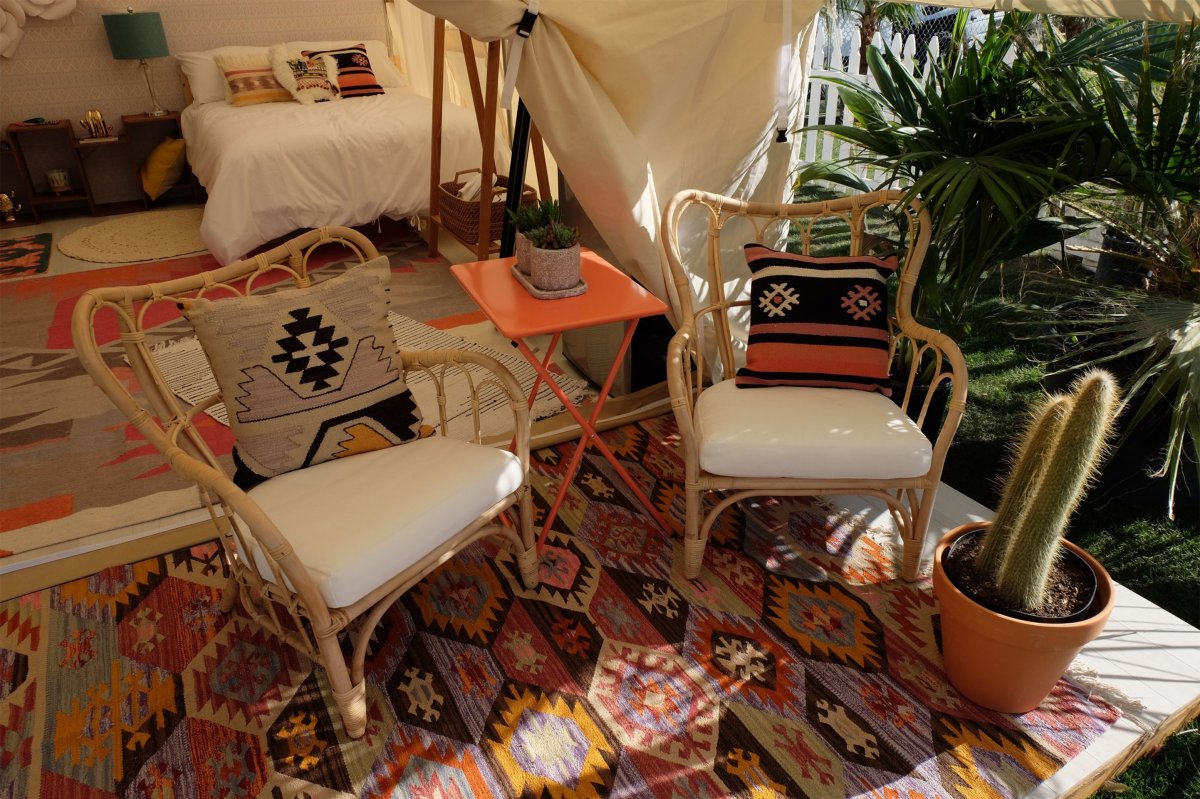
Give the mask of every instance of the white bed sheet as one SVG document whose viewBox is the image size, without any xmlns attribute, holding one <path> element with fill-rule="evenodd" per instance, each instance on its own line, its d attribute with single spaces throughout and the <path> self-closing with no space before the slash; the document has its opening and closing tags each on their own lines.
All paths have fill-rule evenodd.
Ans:
<svg viewBox="0 0 1200 799">
<path fill-rule="evenodd" d="M 217 102 L 188 106 L 181 119 L 190 167 L 209 193 L 200 232 L 204 243 L 222 264 L 238 259 L 259 245 L 298 229 L 330 225 L 362 225 L 382 216 L 400 218 L 428 211 L 431 138 L 431 100 L 406 89 L 390 89 L 383 95 L 307 105 L 296 103 L 273 103 L 239 107 Z M 466 109 L 448 104 L 443 108 L 442 181 L 451 180 L 456 170 L 480 166 L 481 146 L 474 114 Z"/>
</svg>

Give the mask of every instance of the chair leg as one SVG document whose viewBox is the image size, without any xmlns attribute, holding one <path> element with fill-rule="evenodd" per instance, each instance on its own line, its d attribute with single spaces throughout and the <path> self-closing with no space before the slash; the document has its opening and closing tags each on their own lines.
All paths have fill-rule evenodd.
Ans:
<svg viewBox="0 0 1200 799">
<path fill-rule="evenodd" d="M 533 589 L 539 585 L 539 560 L 536 542 L 533 531 L 533 515 L 532 493 L 527 485 L 523 490 L 518 503 L 518 520 L 523 548 L 517 552 L 517 559 L 522 581 L 526 588 Z"/>
<path fill-rule="evenodd" d="M 689 579 L 696 579 L 700 575 L 707 535 L 702 539 L 700 532 L 700 517 L 702 506 L 702 493 L 700 489 L 687 486 L 685 490 L 685 535 L 684 539 L 685 555 L 685 576 Z"/>
<path fill-rule="evenodd" d="M 909 535 L 905 537 L 903 544 L 903 552 L 901 576 L 905 581 L 914 582 L 919 576 L 925 537 L 931 519 L 932 509 L 937 490 L 936 486 L 922 490 L 921 500 L 911 517 L 911 523 L 909 529 Z"/>
<path fill-rule="evenodd" d="M 361 738 L 365 732 L 367 716 L 366 697 L 366 680 L 360 680 L 357 684 L 353 683 L 338 641 L 336 632 L 326 636 L 317 635 L 317 642 L 321 660 L 326 669 L 331 685 L 333 695 L 341 717 L 346 734 L 353 739 Z"/>
</svg>

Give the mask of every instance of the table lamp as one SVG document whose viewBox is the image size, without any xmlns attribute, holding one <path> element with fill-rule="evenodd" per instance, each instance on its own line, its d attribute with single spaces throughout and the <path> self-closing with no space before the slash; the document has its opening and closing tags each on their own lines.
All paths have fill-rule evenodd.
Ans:
<svg viewBox="0 0 1200 799">
<path fill-rule="evenodd" d="M 161 107 L 153 90 L 147 58 L 164 57 L 169 54 L 160 15 L 156 12 L 135 12 L 130 7 L 126 13 L 101 15 L 113 58 L 120 60 L 139 60 L 144 79 L 155 107 L 147 116 L 162 116 L 169 113 Z"/>
</svg>

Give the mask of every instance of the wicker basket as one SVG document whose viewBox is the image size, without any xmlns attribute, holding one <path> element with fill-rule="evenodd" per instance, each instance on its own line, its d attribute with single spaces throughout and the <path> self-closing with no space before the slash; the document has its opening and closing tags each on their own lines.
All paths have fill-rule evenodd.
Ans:
<svg viewBox="0 0 1200 799">
<path fill-rule="evenodd" d="M 454 180 L 439 185 L 440 194 L 439 206 L 442 225 L 460 239 L 467 241 L 475 241 L 478 237 L 480 209 L 479 199 L 468 201 L 456 196 L 463 184 L 461 177 L 466 174 L 482 172 L 477 168 L 456 172 Z M 505 202 L 495 200 L 496 195 L 508 193 L 508 176 L 497 175 L 497 185 L 492 187 L 493 201 L 491 206 L 490 235 L 491 240 L 498 240 L 501 236 L 505 212 Z M 527 205 L 536 202 L 536 192 L 531 186 L 524 185 L 520 205 Z"/>
</svg>

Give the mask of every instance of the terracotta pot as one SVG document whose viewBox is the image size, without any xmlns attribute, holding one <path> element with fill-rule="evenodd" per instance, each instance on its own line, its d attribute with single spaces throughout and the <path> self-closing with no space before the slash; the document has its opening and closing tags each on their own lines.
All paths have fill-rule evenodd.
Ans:
<svg viewBox="0 0 1200 799">
<path fill-rule="evenodd" d="M 580 281 L 580 248 L 577 244 L 570 248 L 559 250 L 551 250 L 530 246 L 530 279 L 534 286 L 545 291 L 563 290 L 575 287 Z"/>
<path fill-rule="evenodd" d="M 1043 623 L 1015 619 L 988 609 L 977 603 L 952 584 L 941 565 L 944 553 L 957 538 L 967 533 L 989 526 L 991 522 L 977 522 L 954 528 L 942 538 L 935 552 L 933 578 L 934 590 L 940 605 L 944 662 L 947 676 L 956 689 L 980 706 L 1006 713 L 1024 713 L 1037 707 L 1049 693 L 1082 648 L 1101 633 L 1113 609 L 1115 592 L 1111 578 L 1102 566 L 1084 550 L 1067 541 L 1062 543 L 1077 554 L 1091 567 L 1097 578 L 1096 614 L 1082 621 L 1067 623 Z"/>
<path fill-rule="evenodd" d="M 518 269 L 522 274 L 531 275 L 531 264 L 530 255 L 531 245 L 529 239 L 520 232 L 516 232 L 514 254 L 517 260 Z"/>
</svg>

